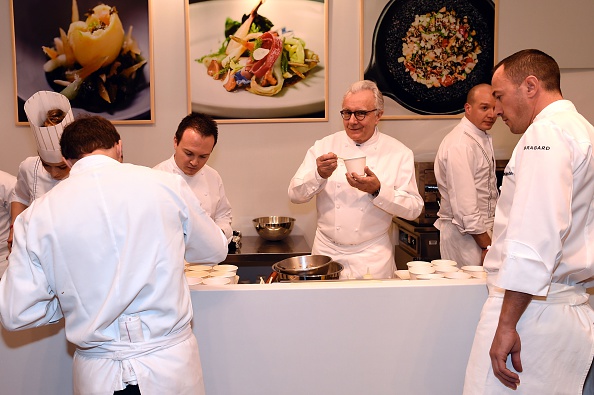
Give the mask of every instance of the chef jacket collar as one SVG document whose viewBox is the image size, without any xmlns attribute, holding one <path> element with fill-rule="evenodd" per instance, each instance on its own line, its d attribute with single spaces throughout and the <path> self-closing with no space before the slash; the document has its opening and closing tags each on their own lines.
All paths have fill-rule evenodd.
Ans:
<svg viewBox="0 0 594 395">
<path fill-rule="evenodd" d="M 379 139 L 379 131 L 377 127 L 376 127 L 373 134 L 370 138 L 370 139 L 366 141 L 363 143 L 357 143 L 352 140 L 353 139 L 348 139 L 350 143 L 352 146 L 361 147 L 370 146 L 376 143 Z"/>
<path fill-rule="evenodd" d="M 465 125 L 472 133 L 481 138 L 489 138 L 490 136 L 491 135 L 487 132 L 489 131 L 484 131 L 480 129 L 475 125 L 465 116 L 463 116 L 461 120 L 461 123 Z"/>
<path fill-rule="evenodd" d="M 569 100 L 561 99 L 563 100 L 558 100 L 548 105 L 537 115 L 533 121 L 533 123 L 540 119 L 545 118 L 552 114 L 556 113 L 560 111 L 577 111 L 573 103 Z"/>
</svg>

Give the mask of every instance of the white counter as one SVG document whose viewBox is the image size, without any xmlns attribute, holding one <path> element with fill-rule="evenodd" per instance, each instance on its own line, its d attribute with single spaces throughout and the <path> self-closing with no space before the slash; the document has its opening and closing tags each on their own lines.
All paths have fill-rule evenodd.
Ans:
<svg viewBox="0 0 594 395">
<path fill-rule="evenodd" d="M 252 284 L 216 287 L 197 286 L 192 293 L 194 308 L 194 331 L 198 338 L 208 395 L 375 394 L 461 394 L 465 368 L 480 310 L 487 296 L 484 280 L 380 281 L 363 281 L 256 285 Z M 32 394 L 62 395 L 71 393 L 71 357 L 73 349 L 65 340 L 62 324 L 18 332 L 2 331 L 0 381 L 3 395 Z"/>
</svg>

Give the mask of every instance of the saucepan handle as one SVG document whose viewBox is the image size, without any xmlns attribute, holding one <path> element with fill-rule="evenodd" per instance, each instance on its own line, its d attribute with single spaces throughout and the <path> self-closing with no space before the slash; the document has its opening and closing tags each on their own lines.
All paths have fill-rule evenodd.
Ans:
<svg viewBox="0 0 594 395">
<path fill-rule="evenodd" d="M 274 271 L 268 276 L 268 277 L 265 282 L 267 284 L 269 284 L 275 281 L 278 276 L 278 272 Z"/>
</svg>

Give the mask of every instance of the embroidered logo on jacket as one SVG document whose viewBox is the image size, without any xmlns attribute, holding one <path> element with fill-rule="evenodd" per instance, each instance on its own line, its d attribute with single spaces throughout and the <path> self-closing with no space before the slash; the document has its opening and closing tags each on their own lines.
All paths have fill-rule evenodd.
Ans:
<svg viewBox="0 0 594 395">
<path fill-rule="evenodd" d="M 550 146 L 528 145 L 524 147 L 524 150 L 550 150 Z"/>
</svg>

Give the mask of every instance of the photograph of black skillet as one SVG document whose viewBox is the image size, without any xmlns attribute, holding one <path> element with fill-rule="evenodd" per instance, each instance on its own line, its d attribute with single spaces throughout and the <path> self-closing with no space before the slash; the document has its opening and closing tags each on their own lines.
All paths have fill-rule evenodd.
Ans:
<svg viewBox="0 0 594 395">
<path fill-rule="evenodd" d="M 494 65 L 494 41 L 495 9 L 493 0 L 392 0 L 387 3 L 378 19 L 374 30 L 370 62 L 364 73 L 364 78 L 375 81 L 383 94 L 391 98 L 405 108 L 418 114 L 429 115 L 451 115 L 463 112 L 467 92 L 474 85 L 484 82 L 489 83 L 491 70 Z M 398 58 L 403 56 L 402 41 L 416 16 L 439 11 L 443 6 L 449 11 L 454 10 L 459 17 L 467 16 L 471 26 L 476 32 L 475 40 L 479 43 L 482 52 L 478 56 L 478 61 L 475 67 L 464 80 L 456 82 L 450 86 L 433 87 L 429 88 L 413 79 Z"/>
</svg>

